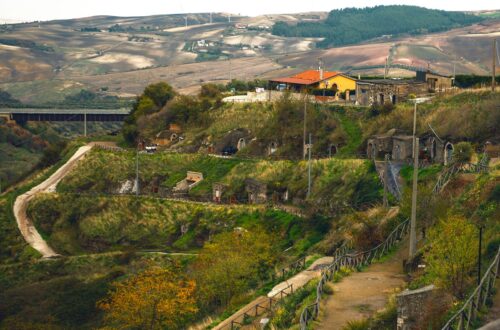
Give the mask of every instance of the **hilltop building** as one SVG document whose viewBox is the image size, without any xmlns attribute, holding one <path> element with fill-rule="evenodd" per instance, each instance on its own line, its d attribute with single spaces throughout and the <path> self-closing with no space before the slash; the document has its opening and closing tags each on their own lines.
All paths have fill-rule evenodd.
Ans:
<svg viewBox="0 0 500 330">
<path fill-rule="evenodd" d="M 423 82 L 427 84 L 428 91 L 432 93 L 437 92 L 442 92 L 447 90 L 451 88 L 453 84 L 453 78 L 451 77 L 427 70 L 428 71 L 417 71 L 416 77 L 416 81 Z"/>
<path fill-rule="evenodd" d="M 382 105 L 386 103 L 390 103 L 395 104 L 407 100 L 410 94 L 418 96 L 419 95 L 426 94 L 428 90 L 427 84 L 425 82 L 413 80 L 387 79 L 376 79 L 374 80 L 358 80 L 356 86 L 356 103 L 359 105 L 369 106 L 375 104 Z"/>
<path fill-rule="evenodd" d="M 320 68 L 319 70 L 308 70 L 289 77 L 276 78 L 269 81 L 272 86 L 277 87 L 295 92 L 309 92 L 314 90 L 329 91 L 325 94 L 328 96 L 333 96 L 337 98 L 342 94 L 346 95 L 345 99 L 349 99 L 349 93 L 356 90 L 356 79 L 348 76 L 340 72 L 334 72 L 324 71 Z"/>
</svg>

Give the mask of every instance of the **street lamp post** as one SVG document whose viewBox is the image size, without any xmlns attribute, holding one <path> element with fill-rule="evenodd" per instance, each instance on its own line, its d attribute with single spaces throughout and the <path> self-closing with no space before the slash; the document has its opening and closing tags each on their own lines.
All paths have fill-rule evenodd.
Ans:
<svg viewBox="0 0 500 330">
<path fill-rule="evenodd" d="M 309 143 L 307 148 L 308 150 L 308 181 L 307 198 L 309 198 L 311 193 L 311 159 L 312 139 L 312 135 L 313 134 L 309 133 Z"/>
<path fill-rule="evenodd" d="M 139 146 L 137 146 L 136 153 L 136 197 L 140 196 L 139 195 Z"/>
<path fill-rule="evenodd" d="M 410 237 L 409 256 L 411 260 L 415 256 L 417 247 L 416 230 L 416 219 L 417 197 L 418 173 L 418 163 L 419 141 L 416 136 L 417 114 L 417 100 L 415 100 L 414 108 L 413 129 L 413 157 L 414 161 L 413 168 L 413 176 L 412 199 L 412 204 L 410 226 Z"/>
</svg>

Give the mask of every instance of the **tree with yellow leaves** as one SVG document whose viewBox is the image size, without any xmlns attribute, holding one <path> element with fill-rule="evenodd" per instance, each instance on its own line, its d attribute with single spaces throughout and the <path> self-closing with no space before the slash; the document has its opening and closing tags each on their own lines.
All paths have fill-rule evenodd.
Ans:
<svg viewBox="0 0 500 330">
<path fill-rule="evenodd" d="M 227 307 L 231 305 L 232 300 L 254 288 L 267 277 L 276 260 L 276 252 L 273 248 L 273 238 L 264 232 L 241 229 L 236 231 L 222 233 L 214 236 L 210 242 L 206 243 L 192 266 L 199 288 L 198 292 L 200 307 L 204 311 L 211 311 L 220 307 Z"/>
<path fill-rule="evenodd" d="M 461 216 L 451 215 L 443 219 L 434 227 L 429 232 L 429 246 L 425 254 L 425 258 L 428 264 L 427 272 L 432 275 L 438 285 L 448 290 L 460 299 L 464 297 L 469 283 L 472 280 L 470 276 L 474 268 L 477 258 L 477 230 L 474 225 Z"/>
<path fill-rule="evenodd" d="M 105 311 L 105 322 L 113 328 L 124 329 L 178 329 L 185 328 L 185 324 L 197 311 L 196 302 L 194 295 L 196 285 L 194 281 L 185 279 L 178 271 L 156 267 L 153 267 L 127 279 L 112 284 L 113 287 L 107 298 L 98 302 L 98 307 Z"/>
</svg>

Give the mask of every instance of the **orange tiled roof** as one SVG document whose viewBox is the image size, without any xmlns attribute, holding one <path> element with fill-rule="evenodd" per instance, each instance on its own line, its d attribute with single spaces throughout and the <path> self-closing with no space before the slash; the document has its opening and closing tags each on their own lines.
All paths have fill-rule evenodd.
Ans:
<svg viewBox="0 0 500 330">
<path fill-rule="evenodd" d="M 288 77 L 273 79 L 271 81 L 275 82 L 295 84 L 306 85 L 314 84 L 323 80 L 331 78 L 340 74 L 340 72 L 333 72 L 323 71 L 323 79 L 320 79 L 320 72 L 317 70 L 308 70 L 297 74 L 291 77 Z"/>
</svg>

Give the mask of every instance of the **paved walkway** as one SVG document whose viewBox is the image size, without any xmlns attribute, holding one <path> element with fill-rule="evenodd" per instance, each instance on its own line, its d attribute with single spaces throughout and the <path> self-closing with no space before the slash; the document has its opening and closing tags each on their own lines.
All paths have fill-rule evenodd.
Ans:
<svg viewBox="0 0 500 330">
<path fill-rule="evenodd" d="M 363 319 L 372 316 L 378 311 L 384 308 L 388 302 L 389 296 L 405 284 L 405 277 L 402 265 L 402 261 L 407 253 L 407 247 L 403 246 L 385 262 L 372 264 L 362 272 L 355 272 L 344 278 L 338 283 L 333 284 L 333 295 L 329 296 L 321 306 L 319 322 L 315 329 L 341 330 L 347 325 L 349 321 Z"/>
<path fill-rule="evenodd" d="M 291 278 L 282 282 L 277 285 L 269 292 L 267 296 L 260 296 L 255 299 L 212 329 L 216 330 L 225 329 L 230 329 L 231 321 L 241 319 L 242 315 L 249 309 L 258 304 L 266 305 L 269 299 L 268 297 L 272 297 L 282 290 L 288 287 L 292 283 L 294 291 L 308 283 L 311 280 L 321 275 L 321 268 L 329 264 L 333 261 L 333 257 L 324 257 L 317 260 L 309 267 L 305 270 L 297 274 Z M 275 299 L 280 299 L 278 295 Z"/>
</svg>

